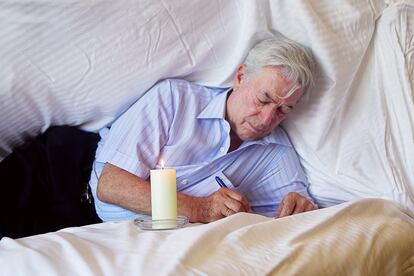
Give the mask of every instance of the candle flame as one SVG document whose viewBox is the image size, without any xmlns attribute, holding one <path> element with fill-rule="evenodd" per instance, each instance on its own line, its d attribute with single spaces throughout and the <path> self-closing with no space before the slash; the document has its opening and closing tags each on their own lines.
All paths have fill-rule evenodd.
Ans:
<svg viewBox="0 0 414 276">
<path fill-rule="evenodd" d="M 160 159 L 160 163 L 161 169 L 164 169 L 165 161 L 162 159 Z"/>
</svg>

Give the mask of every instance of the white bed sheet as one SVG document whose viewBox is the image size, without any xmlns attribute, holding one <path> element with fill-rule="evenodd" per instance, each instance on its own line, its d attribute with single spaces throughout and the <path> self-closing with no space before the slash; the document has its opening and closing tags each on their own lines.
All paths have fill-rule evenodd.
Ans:
<svg viewBox="0 0 414 276">
<path fill-rule="evenodd" d="M 408 276 L 414 274 L 414 213 L 399 208 L 395 203 L 376 199 L 367 199 L 276 220 L 258 215 L 242 213 L 205 225 L 192 225 L 180 230 L 160 231 L 143 231 L 134 225 L 132 221 L 110 222 L 83 227 L 69 228 L 59 231 L 15 240 L 4 237 L 0 242 L 0 275 L 184 275 L 367 275 Z"/>
<path fill-rule="evenodd" d="M 312 48 L 319 65 L 317 72 L 317 85 L 284 124 L 300 156 L 311 183 L 311 191 L 322 207 L 348 200 L 366 197 L 376 197 L 395 200 L 414 210 L 414 178 L 413 29 L 413 1 L 349 0 L 307 0 L 213 1 L 147 0 L 96 1 L 92 0 L 22 0 L 16 1 L 0 0 L 0 159 L 10 152 L 13 147 L 53 125 L 62 124 L 80 125 L 87 130 L 96 130 L 113 120 L 158 80 L 167 77 L 179 77 L 210 86 L 230 86 L 233 71 L 253 44 L 277 31 Z"/>
</svg>

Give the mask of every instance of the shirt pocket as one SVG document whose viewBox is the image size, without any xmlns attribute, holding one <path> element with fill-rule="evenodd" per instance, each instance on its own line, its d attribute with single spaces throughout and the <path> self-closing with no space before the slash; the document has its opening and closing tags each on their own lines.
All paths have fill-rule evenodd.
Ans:
<svg viewBox="0 0 414 276">
<path fill-rule="evenodd" d="M 216 182 L 219 187 L 220 187 L 220 186 L 215 179 L 216 175 L 218 177 L 223 181 L 227 188 L 234 190 L 235 190 L 236 187 L 235 186 L 227 176 L 221 171 L 222 172 L 219 172 L 215 175 L 213 177 L 214 181 Z"/>
<path fill-rule="evenodd" d="M 197 169 L 186 166 L 185 168 L 177 167 L 177 172 L 182 169 L 187 171 L 188 173 L 177 178 L 177 189 L 179 192 L 183 192 L 189 195 L 196 196 L 208 196 L 215 192 L 221 188 L 219 184 L 216 179 L 217 176 L 222 180 L 228 189 L 234 190 L 235 188 L 232 182 L 224 175 L 222 171 L 216 172 L 212 174 L 208 169 L 202 169 L 191 173 L 191 169 Z"/>
</svg>

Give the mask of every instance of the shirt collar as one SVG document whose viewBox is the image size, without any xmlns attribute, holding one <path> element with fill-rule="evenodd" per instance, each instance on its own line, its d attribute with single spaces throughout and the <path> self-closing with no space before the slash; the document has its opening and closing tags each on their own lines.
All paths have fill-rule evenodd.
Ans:
<svg viewBox="0 0 414 276">
<path fill-rule="evenodd" d="M 228 89 L 220 93 L 211 100 L 207 105 L 199 114 L 197 117 L 199 119 L 225 119 L 227 96 L 232 90 L 232 88 L 228 88 Z"/>
<path fill-rule="evenodd" d="M 268 145 L 269 144 L 277 144 L 289 147 L 292 147 L 292 145 L 287 134 L 284 129 L 280 126 L 278 126 L 267 136 L 259 140 L 249 141 L 244 142 L 245 146 L 246 146 L 254 144 Z"/>
</svg>

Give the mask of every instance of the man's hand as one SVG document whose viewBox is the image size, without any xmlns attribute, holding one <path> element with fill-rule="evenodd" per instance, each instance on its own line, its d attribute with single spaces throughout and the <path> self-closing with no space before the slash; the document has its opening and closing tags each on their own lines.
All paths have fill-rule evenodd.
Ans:
<svg viewBox="0 0 414 276">
<path fill-rule="evenodd" d="M 252 212 L 249 204 L 245 197 L 239 193 L 226 188 L 222 188 L 207 197 L 199 198 L 196 208 L 197 212 L 198 221 L 205 222 L 211 222 L 231 215 L 240 212 Z"/>
<path fill-rule="evenodd" d="M 291 215 L 317 209 L 317 207 L 305 197 L 295 192 L 289 192 L 284 198 L 279 206 L 279 207 L 276 213 L 276 217 L 282 217 Z"/>
</svg>

